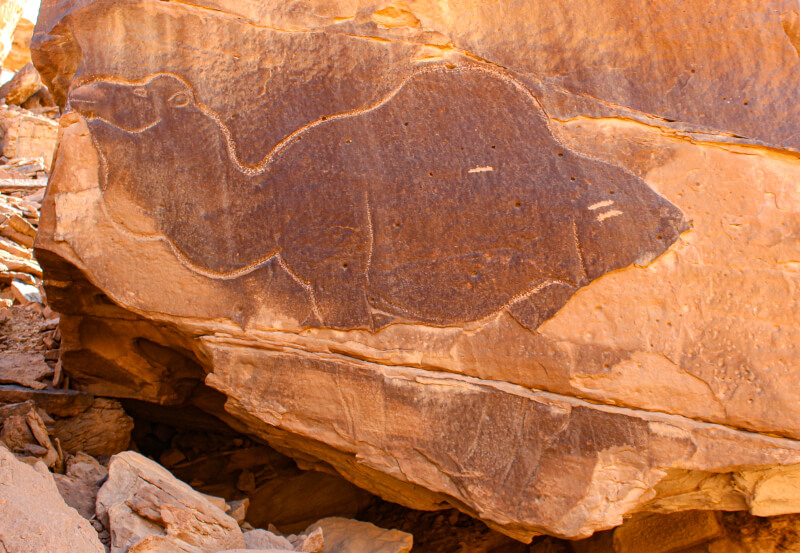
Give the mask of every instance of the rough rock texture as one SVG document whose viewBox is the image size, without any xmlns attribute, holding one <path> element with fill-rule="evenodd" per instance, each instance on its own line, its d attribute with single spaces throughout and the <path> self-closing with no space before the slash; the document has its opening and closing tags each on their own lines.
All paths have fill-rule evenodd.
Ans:
<svg viewBox="0 0 800 553">
<path fill-rule="evenodd" d="M 306 532 L 310 533 L 321 529 L 325 540 L 325 546 L 324 553 L 348 553 L 357 551 L 364 553 L 410 553 L 413 543 L 413 536 L 397 530 L 386 530 L 369 523 L 348 519 L 334 517 L 321 520 L 309 527 Z"/>
<path fill-rule="evenodd" d="M 147 550 L 144 543 L 140 547 L 141 552 L 172 549 L 205 552 L 209 553 L 231 548 L 244 547 L 242 533 L 236 521 L 224 513 L 205 496 L 175 478 L 160 465 L 134 452 L 128 451 L 115 455 L 110 461 L 108 479 L 98 491 L 96 509 L 98 518 L 111 533 L 111 553 L 123 553 L 147 537 Z"/>
<path fill-rule="evenodd" d="M 282 550 L 293 551 L 295 547 L 285 537 L 274 534 L 266 530 L 260 529 L 254 529 L 243 533 L 245 547 L 250 550 Z"/>
<path fill-rule="evenodd" d="M 70 456 L 66 464 L 66 474 L 53 474 L 54 478 L 59 491 L 66 503 L 78 511 L 80 515 L 89 520 L 95 517 L 96 499 L 100 486 L 108 474 L 107 469 L 101 465 L 92 457 L 83 453 L 77 453 L 76 455 Z"/>
<path fill-rule="evenodd" d="M 41 354 L 34 353 L 12 352 L 4 352 L 2 358 L 0 358 L 0 383 L 5 384 L 17 384 L 40 390 L 46 388 L 49 383 L 45 381 L 53 376 L 53 369 L 48 366 Z"/>
<path fill-rule="evenodd" d="M 32 63 L 26 65 L 17 72 L 12 79 L 0 87 L 0 98 L 4 98 L 6 104 L 20 105 L 37 92 L 42 85 L 41 78 Z"/>
<path fill-rule="evenodd" d="M 62 500 L 52 476 L 43 464 L 32 467 L 18 460 L 4 447 L 0 445 L 0 537 L 0 550 L 9 553 L 49 552 L 54 553 L 101 553 L 105 551 L 92 526 Z"/>
<path fill-rule="evenodd" d="M 623 525 L 614 531 L 614 548 L 617 553 L 637 553 L 645 551 L 652 553 L 666 553 L 683 550 L 712 540 L 721 537 L 723 530 L 718 513 L 707 511 L 686 511 L 665 516 L 655 515 L 642 516 Z"/>
<path fill-rule="evenodd" d="M 29 158 L 40 159 L 48 169 L 52 162 L 53 153 L 58 134 L 58 124 L 47 117 L 37 115 L 13 106 L 0 105 L 0 139 L 2 146 L 2 155 L 8 158 Z"/>
<path fill-rule="evenodd" d="M 795 389 L 799 336 L 800 213 L 796 78 L 800 68 L 800 11 L 788 0 L 701 3 L 599 1 L 591 11 L 575 0 L 491 2 L 274 2 L 263 4 L 209 0 L 109 2 L 45 0 L 33 40 L 33 60 L 57 101 L 68 108 L 36 242 L 49 300 L 61 314 L 63 364 L 74 385 L 100 395 L 200 407 L 311 467 L 336 472 L 369 491 L 416 509 L 456 507 L 523 541 L 540 532 L 576 538 L 619 525 L 631 512 L 721 509 L 774 514 L 799 511 L 794 480 L 800 460 L 800 408 Z"/>
<path fill-rule="evenodd" d="M 13 33 L 11 48 L 2 64 L 3 68 L 15 72 L 19 70 L 24 66 L 31 61 L 30 45 L 34 28 L 34 23 L 21 17 Z"/>
<path fill-rule="evenodd" d="M 4 61 L 6 57 L 11 51 L 15 30 L 21 18 L 24 7 L 28 4 L 28 0 L 3 0 L 0 3 L 0 65 Z"/>
<path fill-rule="evenodd" d="M 74 453 L 81 451 L 91 456 L 112 455 L 126 449 L 130 441 L 130 436 L 133 425 L 132 419 L 126 415 L 119 402 L 104 398 L 98 398 L 93 402 L 92 407 L 72 418 L 56 421 L 54 427 L 54 436 L 58 438 L 64 451 Z"/>
</svg>

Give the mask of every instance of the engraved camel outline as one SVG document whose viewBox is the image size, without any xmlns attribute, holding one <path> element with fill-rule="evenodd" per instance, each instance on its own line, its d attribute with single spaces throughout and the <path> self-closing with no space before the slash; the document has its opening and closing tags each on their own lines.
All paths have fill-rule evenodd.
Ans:
<svg viewBox="0 0 800 553">
<path fill-rule="evenodd" d="M 611 165 L 596 159 L 573 152 L 561 144 L 552 132 L 548 118 L 535 96 L 519 81 L 499 71 L 476 65 L 463 65 L 455 67 L 436 66 L 419 70 L 408 76 L 386 96 L 374 104 L 322 117 L 295 130 L 279 142 L 257 164 L 249 165 L 242 163 L 230 131 L 213 109 L 197 101 L 194 88 L 181 77 L 170 73 L 155 73 L 137 81 L 109 76 L 95 76 L 78 82 L 70 97 L 70 104 L 91 121 L 98 120 L 124 133 L 141 134 L 150 131 L 163 120 L 156 117 L 147 124 L 126 128 L 96 112 L 98 98 L 86 93 L 95 84 L 117 84 L 124 87 L 146 87 L 160 79 L 169 79 L 179 84 L 168 99 L 179 107 L 190 105 L 214 122 L 215 129 L 224 137 L 223 144 L 229 160 L 242 175 L 254 177 L 264 174 L 293 146 L 315 129 L 374 112 L 387 105 L 411 82 L 424 76 L 438 73 L 451 75 L 480 73 L 502 81 L 524 97 L 541 116 L 541 121 L 548 134 L 547 138 L 574 157 L 597 164 Z M 209 278 L 222 279 L 233 279 L 253 271 L 274 259 L 308 294 L 316 317 L 324 324 L 327 317 L 320 310 L 313 279 L 304 277 L 288 262 L 277 244 L 265 254 L 234 269 L 228 270 L 211 269 L 195 262 L 167 233 L 157 232 L 146 234 L 132 231 L 111 215 L 110 219 L 128 234 L 140 239 L 156 239 L 165 241 L 182 263 L 190 269 Z M 576 290 L 602 275 L 588 276 L 580 243 L 576 220 L 572 219 L 572 239 L 583 276 L 573 284 L 553 277 L 535 280 L 491 311 L 470 320 L 480 320 L 494 316 L 556 285 L 567 289 L 557 293 L 565 296 L 556 309 L 549 308 L 545 318 L 551 317 Z M 369 287 L 375 240 L 368 188 L 358 202 L 362 204 L 365 218 L 361 223 L 367 228 L 366 260 L 363 269 L 363 287 Z M 389 311 L 408 316 L 416 320 L 435 324 L 438 322 L 406 306 L 397 304 L 386 298 L 380 298 L 380 302 Z M 109 183 L 109 165 L 102 145 L 96 132 L 91 132 L 92 139 L 101 159 L 102 188 L 107 190 Z M 647 251 L 650 258 L 660 255 L 686 227 L 681 213 L 674 223 L 674 239 L 658 252 Z M 542 317 L 511 313 L 516 319 L 532 330 L 543 321 Z M 373 316 L 381 311 L 380 307 L 364 296 L 366 307 L 370 313 L 368 328 L 374 328 Z M 628 178 L 640 181 L 648 192 L 675 208 L 626 169 L 611 166 Z M 596 218 L 599 223 L 623 214 L 619 210 L 611 209 L 599 213 Z M 466 174 L 481 174 L 495 171 L 492 166 L 478 166 L 469 170 Z M 613 206 L 614 202 L 609 199 L 593 203 L 588 209 L 595 210 Z M 352 324 L 334 324 L 338 328 L 353 328 Z M 364 326 L 363 319 L 356 326 Z M 608 270 L 614 270 L 622 266 L 615 266 Z"/>
</svg>

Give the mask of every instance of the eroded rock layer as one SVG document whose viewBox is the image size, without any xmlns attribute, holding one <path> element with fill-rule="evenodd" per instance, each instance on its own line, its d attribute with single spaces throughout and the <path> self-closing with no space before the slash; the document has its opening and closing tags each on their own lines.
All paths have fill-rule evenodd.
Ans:
<svg viewBox="0 0 800 553">
<path fill-rule="evenodd" d="M 51 303 L 62 313 L 62 360 L 74 384 L 100 395 L 200 407 L 298 459 L 304 466 L 336 471 L 360 487 L 416 509 L 456 507 L 523 541 L 540 532 L 574 538 L 619 525 L 624 515 L 644 510 L 726 509 L 773 515 L 800 511 L 791 483 L 800 461 L 800 404 L 790 383 L 796 378 L 800 329 L 797 300 L 800 195 L 792 76 L 800 64 L 795 46 L 799 17 L 788 2 L 744 2 L 707 7 L 596 2 L 600 17 L 570 1 L 492 3 L 386 2 L 241 3 L 45 1 L 33 38 L 32 59 L 56 99 L 67 108 L 36 244 Z"/>
</svg>

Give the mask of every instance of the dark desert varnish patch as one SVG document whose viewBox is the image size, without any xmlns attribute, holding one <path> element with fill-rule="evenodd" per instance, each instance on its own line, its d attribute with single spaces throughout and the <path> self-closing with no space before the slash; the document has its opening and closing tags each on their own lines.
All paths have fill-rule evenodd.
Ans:
<svg viewBox="0 0 800 553">
<path fill-rule="evenodd" d="M 506 310 L 520 323 L 532 331 L 557 312 L 578 289 L 612 270 L 650 261 L 667 250 L 688 227 L 681 211 L 636 176 L 616 166 L 574 153 L 554 138 L 539 103 L 519 82 L 494 70 L 472 65 L 453 68 L 435 67 L 413 74 L 378 104 L 322 118 L 292 133 L 253 167 L 240 162 L 228 130 L 213 111 L 197 102 L 190 86 L 176 75 L 158 74 L 138 83 L 102 78 L 73 90 L 69 104 L 86 117 L 103 164 L 101 179 L 106 203 L 123 197 L 155 220 L 158 230 L 188 267 L 214 278 L 233 278 L 273 259 L 308 292 L 316 320 L 307 323 L 340 329 L 377 328 L 398 320 L 445 326 L 480 320 Z"/>
</svg>

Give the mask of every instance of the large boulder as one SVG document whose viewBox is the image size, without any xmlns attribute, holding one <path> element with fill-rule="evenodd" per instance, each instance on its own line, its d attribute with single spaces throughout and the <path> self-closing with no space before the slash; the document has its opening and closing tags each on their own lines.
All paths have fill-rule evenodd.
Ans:
<svg viewBox="0 0 800 553">
<path fill-rule="evenodd" d="M 706 4 L 597 1 L 591 11 L 575 0 L 451 3 L 428 0 L 291 3 L 44 0 L 32 44 L 33 61 L 57 101 L 67 108 L 36 244 L 50 303 L 61 313 L 62 361 L 73 385 L 99 395 L 200 407 L 311 467 L 337 473 L 387 499 L 418 509 L 458 508 L 523 541 L 540 532 L 576 539 L 618 525 L 635 512 L 722 509 L 776 514 L 800 511 L 797 502 L 778 493 L 800 464 L 800 408 L 795 389 L 800 320 L 795 291 L 800 283 L 800 213 L 796 75 L 800 70 L 800 13 L 785 0 Z"/>
<path fill-rule="evenodd" d="M 32 467 L 18 460 L 4 446 L 0 446 L 0 539 L 0 550 L 9 553 L 103 553 L 105 550 L 90 522 L 83 519 L 76 510 L 66 505 L 60 494 L 52 475 L 41 461 Z"/>
</svg>

